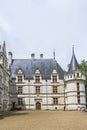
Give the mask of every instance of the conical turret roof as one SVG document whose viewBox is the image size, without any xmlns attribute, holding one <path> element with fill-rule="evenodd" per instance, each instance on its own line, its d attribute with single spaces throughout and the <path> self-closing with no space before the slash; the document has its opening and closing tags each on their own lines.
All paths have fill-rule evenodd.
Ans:
<svg viewBox="0 0 87 130">
<path fill-rule="evenodd" d="M 72 47 L 72 56 L 71 60 L 68 71 L 68 74 L 73 73 L 78 69 L 78 63 L 74 53 L 74 47 Z"/>
</svg>

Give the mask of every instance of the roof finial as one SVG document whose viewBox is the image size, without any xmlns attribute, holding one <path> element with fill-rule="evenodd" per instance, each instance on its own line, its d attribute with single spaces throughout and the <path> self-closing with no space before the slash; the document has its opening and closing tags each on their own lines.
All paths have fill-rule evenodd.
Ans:
<svg viewBox="0 0 87 130">
<path fill-rule="evenodd" d="M 53 57 L 55 60 L 55 48 L 53 51 Z"/>
<path fill-rule="evenodd" d="M 74 56 L 74 45 L 72 45 L 72 53 Z"/>
</svg>

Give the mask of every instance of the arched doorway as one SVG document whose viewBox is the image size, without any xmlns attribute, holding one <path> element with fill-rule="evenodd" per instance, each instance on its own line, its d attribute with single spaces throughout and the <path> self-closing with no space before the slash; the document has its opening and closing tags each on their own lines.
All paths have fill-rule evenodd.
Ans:
<svg viewBox="0 0 87 130">
<path fill-rule="evenodd" d="M 36 110 L 41 110 L 41 104 L 42 103 L 38 102 L 36 104 Z"/>
</svg>

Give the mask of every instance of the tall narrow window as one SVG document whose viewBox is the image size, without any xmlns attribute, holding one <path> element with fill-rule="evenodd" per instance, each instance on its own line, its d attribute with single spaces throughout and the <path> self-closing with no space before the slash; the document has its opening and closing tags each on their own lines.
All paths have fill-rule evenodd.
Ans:
<svg viewBox="0 0 87 130">
<path fill-rule="evenodd" d="M 77 89 L 78 93 L 80 91 L 80 87 L 78 82 L 77 84 Z"/>
<path fill-rule="evenodd" d="M 79 73 L 77 73 L 77 77 L 79 77 Z"/>
<path fill-rule="evenodd" d="M 80 96 L 80 92 L 77 92 L 77 96 Z"/>
<path fill-rule="evenodd" d="M 78 82 L 77 85 L 77 103 L 80 104 L 80 87 Z"/>
<path fill-rule="evenodd" d="M 22 76 L 18 76 L 18 82 L 22 82 Z"/>
<path fill-rule="evenodd" d="M 20 85 L 18 88 L 18 94 L 22 94 L 22 87 Z"/>
<path fill-rule="evenodd" d="M 80 98 L 78 98 L 78 104 L 80 104 Z"/>
<path fill-rule="evenodd" d="M 23 105 L 23 99 L 22 98 L 18 98 L 18 105 Z"/>
<path fill-rule="evenodd" d="M 53 86 L 53 92 L 55 95 L 58 91 L 57 90 L 57 86 Z"/>
<path fill-rule="evenodd" d="M 38 83 L 40 82 L 40 76 L 35 76 L 35 82 Z"/>
<path fill-rule="evenodd" d="M 40 86 L 36 86 L 36 94 L 40 94 Z"/>
<path fill-rule="evenodd" d="M 52 80 L 54 83 L 57 82 L 57 76 L 52 76 Z"/>
<path fill-rule="evenodd" d="M 53 105 L 57 105 L 58 103 L 58 98 L 53 98 Z"/>
</svg>

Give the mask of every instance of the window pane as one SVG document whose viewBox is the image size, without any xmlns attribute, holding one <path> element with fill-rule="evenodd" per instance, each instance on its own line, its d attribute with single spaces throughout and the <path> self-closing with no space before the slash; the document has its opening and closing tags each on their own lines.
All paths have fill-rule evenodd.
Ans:
<svg viewBox="0 0 87 130">
<path fill-rule="evenodd" d="M 40 94 L 40 86 L 36 86 L 36 94 Z"/>
<path fill-rule="evenodd" d="M 80 91 L 80 87 L 78 82 L 77 84 L 77 89 L 78 93 Z"/>
<path fill-rule="evenodd" d="M 18 87 L 18 94 L 22 94 L 22 87 Z"/>
<path fill-rule="evenodd" d="M 23 105 L 23 101 L 22 98 L 18 98 L 18 105 Z"/>
<path fill-rule="evenodd" d="M 35 81 L 36 83 L 40 82 L 40 76 L 35 76 Z"/>
<path fill-rule="evenodd" d="M 53 104 L 56 105 L 58 104 L 58 98 L 53 98 Z"/>
<path fill-rule="evenodd" d="M 53 86 L 53 93 L 57 93 L 57 86 Z"/>
<path fill-rule="evenodd" d="M 18 82 L 22 82 L 22 76 L 18 76 Z"/>
<path fill-rule="evenodd" d="M 77 77 L 79 77 L 79 73 L 77 73 Z"/>
<path fill-rule="evenodd" d="M 57 76 L 53 76 L 52 78 L 53 82 L 57 82 Z"/>
</svg>

